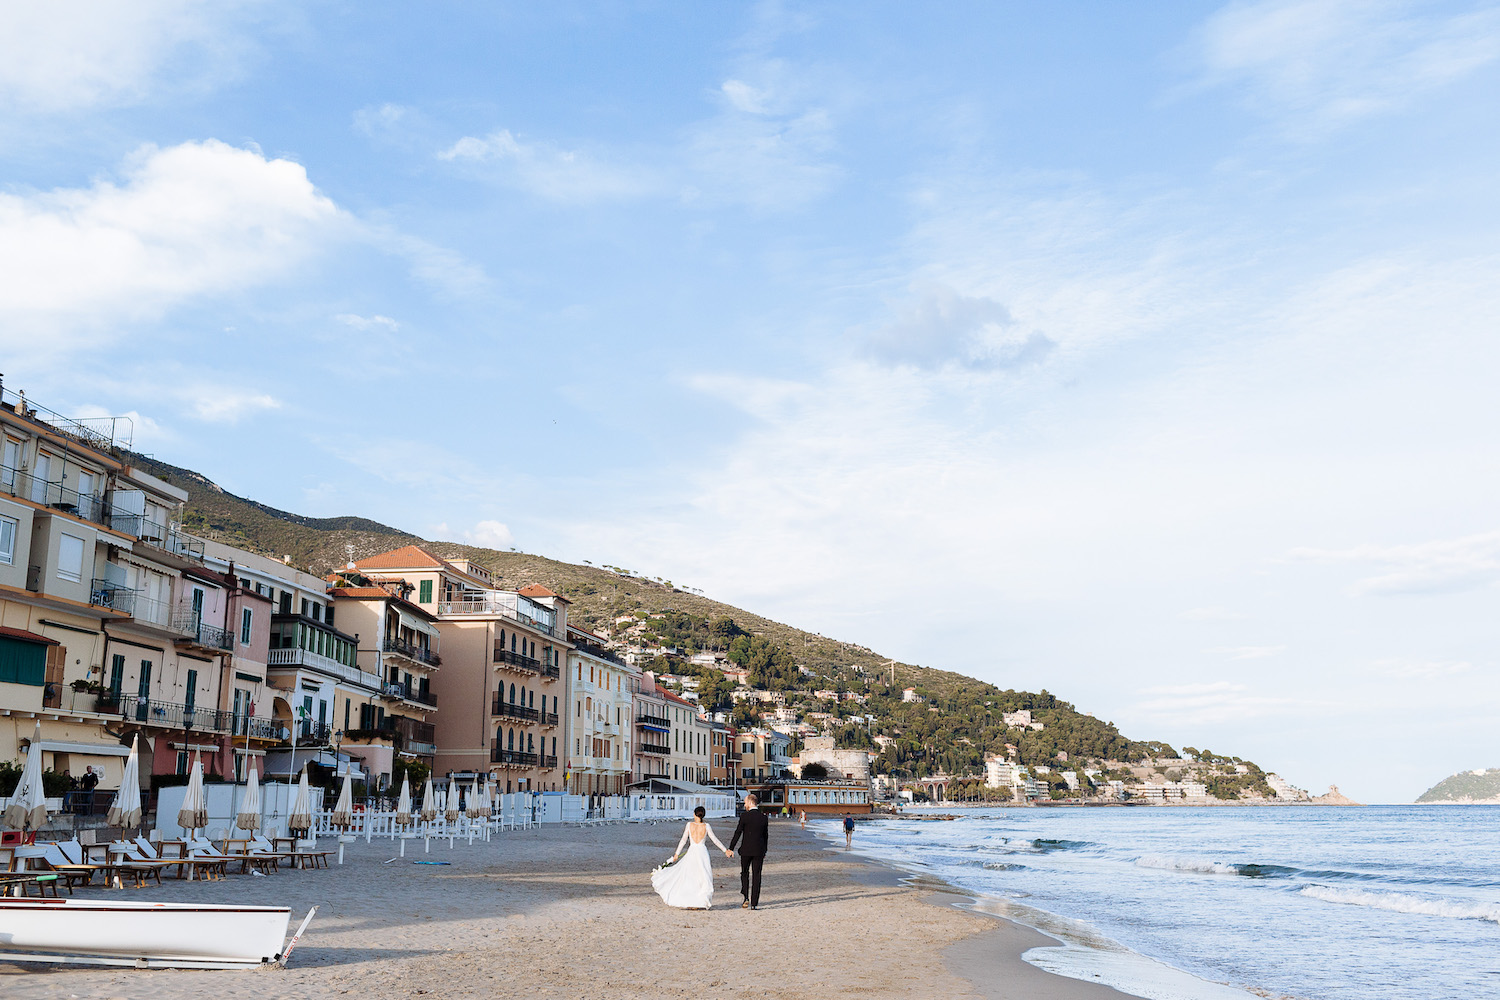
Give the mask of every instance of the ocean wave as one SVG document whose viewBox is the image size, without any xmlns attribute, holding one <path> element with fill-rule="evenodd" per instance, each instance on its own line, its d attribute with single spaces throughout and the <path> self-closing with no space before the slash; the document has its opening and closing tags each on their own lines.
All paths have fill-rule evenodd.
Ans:
<svg viewBox="0 0 1500 1000">
<path fill-rule="evenodd" d="M 1045 852 L 1077 849 L 1092 846 L 1090 842 L 1061 839 L 1039 839 L 1029 841 L 1032 848 L 1039 852 Z"/>
<path fill-rule="evenodd" d="M 1146 855 L 1136 859 L 1135 863 L 1137 867 L 1171 871 L 1207 874 L 1240 874 L 1240 866 L 1189 857 L 1176 857 L 1161 855 Z"/>
<path fill-rule="evenodd" d="M 982 863 L 982 867 L 986 869 L 996 871 L 1025 870 L 1025 866 L 1016 863 L 991 861 Z"/>
<path fill-rule="evenodd" d="M 1448 917 L 1462 919 L 1475 919 L 1500 923 L 1500 906 L 1456 900 L 1438 899 L 1406 893 L 1372 891 L 1363 889 L 1343 888 L 1318 885 L 1310 885 L 1297 890 L 1299 894 L 1328 902 L 1373 908 L 1397 912 Z"/>
</svg>

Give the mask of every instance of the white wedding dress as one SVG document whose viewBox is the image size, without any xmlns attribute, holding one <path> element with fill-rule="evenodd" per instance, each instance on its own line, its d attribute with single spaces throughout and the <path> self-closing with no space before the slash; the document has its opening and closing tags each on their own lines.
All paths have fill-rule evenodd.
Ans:
<svg viewBox="0 0 1500 1000">
<path fill-rule="evenodd" d="M 653 871 L 651 877 L 653 887 L 664 903 L 675 908 L 710 909 L 714 890 L 711 862 L 705 842 L 710 839 L 723 851 L 724 847 L 706 823 L 700 825 L 701 834 L 695 838 L 694 824 L 689 822 L 673 856 L 681 858 L 673 865 Z M 684 855 L 684 844 L 689 845 Z"/>
</svg>

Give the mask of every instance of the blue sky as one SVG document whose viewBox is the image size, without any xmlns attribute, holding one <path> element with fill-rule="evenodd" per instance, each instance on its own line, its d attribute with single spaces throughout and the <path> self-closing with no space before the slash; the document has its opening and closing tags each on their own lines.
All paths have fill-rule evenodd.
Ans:
<svg viewBox="0 0 1500 1000">
<path fill-rule="evenodd" d="M 903 659 L 1060 694 L 1133 734 L 1248 756 L 1317 792 L 1332 781 L 1366 801 L 1405 801 L 1455 769 L 1496 766 L 1500 476 L 1496 466 L 1500 7 L 1483 3 L 1323 2 L 1229 4 L 446 4 L 421 13 L 393 4 L 190 3 L 7 5 L 0 57 L 0 321 L 7 384 L 69 414 L 133 414 L 138 447 L 268 503 L 313 515 L 363 514 L 425 534 L 625 566 Z"/>
</svg>

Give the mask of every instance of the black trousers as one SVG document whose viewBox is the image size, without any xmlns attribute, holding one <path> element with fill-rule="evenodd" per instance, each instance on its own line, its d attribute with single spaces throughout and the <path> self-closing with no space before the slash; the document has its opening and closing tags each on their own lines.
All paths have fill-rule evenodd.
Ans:
<svg viewBox="0 0 1500 1000">
<path fill-rule="evenodd" d="M 741 868 L 741 891 L 744 898 L 748 899 L 752 907 L 758 906 L 761 887 L 762 868 L 764 860 L 764 855 L 748 855 L 740 854 Z"/>
</svg>

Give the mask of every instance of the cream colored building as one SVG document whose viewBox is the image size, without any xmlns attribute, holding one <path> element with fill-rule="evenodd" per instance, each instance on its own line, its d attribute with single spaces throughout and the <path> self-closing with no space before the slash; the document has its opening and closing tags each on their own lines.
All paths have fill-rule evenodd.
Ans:
<svg viewBox="0 0 1500 1000">
<path fill-rule="evenodd" d="M 606 648 L 601 637 L 571 624 L 568 628 L 568 695 L 572 708 L 567 714 L 567 790 L 575 794 L 622 794 L 633 779 L 635 718 L 634 695 L 639 686 L 640 671 Z"/>
</svg>

